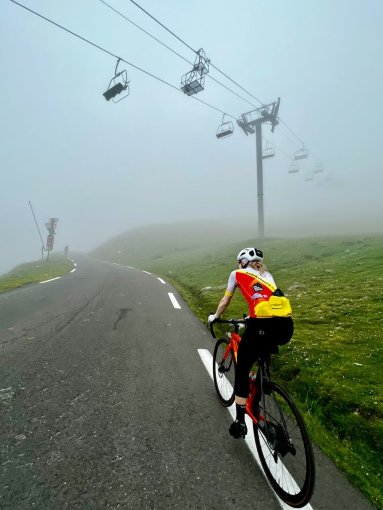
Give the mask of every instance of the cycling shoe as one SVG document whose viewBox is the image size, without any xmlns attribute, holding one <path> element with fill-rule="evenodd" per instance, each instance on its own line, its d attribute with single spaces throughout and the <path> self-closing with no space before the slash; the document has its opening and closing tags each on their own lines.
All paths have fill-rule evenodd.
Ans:
<svg viewBox="0 0 383 510">
<path fill-rule="evenodd" d="M 231 436 L 237 439 L 246 437 L 247 431 L 247 427 L 245 423 L 237 420 L 233 422 L 229 428 L 229 432 Z"/>
</svg>

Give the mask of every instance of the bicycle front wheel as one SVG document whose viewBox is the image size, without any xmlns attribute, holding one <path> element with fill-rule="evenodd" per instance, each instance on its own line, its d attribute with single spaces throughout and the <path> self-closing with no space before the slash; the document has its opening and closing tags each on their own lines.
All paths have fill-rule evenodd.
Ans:
<svg viewBox="0 0 383 510">
<path fill-rule="evenodd" d="M 256 444 L 261 463 L 267 477 L 278 496 L 292 507 L 300 508 L 307 504 L 311 498 L 315 483 L 315 462 L 311 443 L 303 419 L 291 398 L 281 387 L 274 383 L 267 383 L 264 393 L 259 404 L 259 424 L 254 426 L 254 432 Z"/>
<path fill-rule="evenodd" d="M 221 338 L 216 343 L 213 356 L 213 376 L 215 388 L 219 399 L 223 406 L 227 407 L 233 404 L 235 396 L 234 393 L 234 383 L 235 379 L 236 365 L 233 350 L 231 349 L 226 353 L 229 342 L 226 338 Z"/>
</svg>

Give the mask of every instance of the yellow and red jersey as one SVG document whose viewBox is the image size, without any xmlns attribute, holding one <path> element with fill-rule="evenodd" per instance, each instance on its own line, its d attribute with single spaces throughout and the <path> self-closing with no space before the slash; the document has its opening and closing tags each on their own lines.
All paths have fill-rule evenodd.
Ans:
<svg viewBox="0 0 383 510">
<path fill-rule="evenodd" d="M 235 270 L 230 274 L 225 295 L 232 296 L 237 286 L 248 303 L 249 309 L 249 316 L 253 318 L 260 317 L 269 317 L 273 316 L 269 310 L 268 304 L 270 297 L 277 288 L 274 280 L 272 276 L 269 272 L 264 272 L 261 274 L 258 270 L 248 267 L 249 268 Z M 265 302 L 265 306 L 260 304 Z"/>
</svg>

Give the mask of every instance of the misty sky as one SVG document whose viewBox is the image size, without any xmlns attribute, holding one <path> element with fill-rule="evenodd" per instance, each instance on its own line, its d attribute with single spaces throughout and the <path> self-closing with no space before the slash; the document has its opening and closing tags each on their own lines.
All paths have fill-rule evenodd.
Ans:
<svg viewBox="0 0 383 510">
<path fill-rule="evenodd" d="M 130 96 L 118 103 L 107 102 L 102 95 L 114 74 L 116 59 L 6 0 L 2 0 L 0 11 L 0 125 L 1 137 L 0 236 L 1 242 L 0 273 L 19 263 L 40 258 L 41 244 L 28 203 L 32 202 L 44 239 L 46 235 L 45 223 L 51 217 L 59 217 L 55 248 L 59 251 L 66 245 L 85 252 L 129 228 L 146 224 L 205 218 L 237 218 L 240 225 L 249 224 L 249 237 L 257 235 L 257 201 L 255 136 L 247 137 L 236 124 L 233 136 L 218 141 L 215 135 L 223 114 L 127 65 L 120 64 L 119 70 L 126 68 L 130 84 Z M 282 98 L 279 114 L 282 121 L 272 134 L 268 125 L 263 125 L 264 145 L 267 140 L 276 146 L 276 157 L 264 160 L 265 234 L 270 235 L 337 232 L 382 232 L 383 154 L 382 150 L 383 0 L 192 0 L 138 0 L 139 4 L 195 50 L 203 48 L 211 62 L 264 104 Z M 192 69 L 190 64 L 165 48 L 98 0 L 19 0 L 24 5 L 178 88 L 181 76 Z M 246 102 L 206 76 L 205 90 L 195 96 L 235 118 L 260 106 L 259 102 L 211 67 L 210 75 L 244 98 Z M 192 63 L 196 55 L 128 0 L 108 0 L 109 4 Z M 287 173 L 295 152 L 300 149 L 303 140 L 311 155 L 301 162 L 298 174 Z M 320 162 L 325 172 L 312 174 Z"/>
</svg>

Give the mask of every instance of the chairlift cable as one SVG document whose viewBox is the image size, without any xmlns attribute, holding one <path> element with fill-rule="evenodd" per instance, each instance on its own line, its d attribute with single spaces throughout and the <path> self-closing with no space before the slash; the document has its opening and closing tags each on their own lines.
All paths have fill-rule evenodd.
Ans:
<svg viewBox="0 0 383 510">
<path fill-rule="evenodd" d="M 304 145 L 304 143 L 302 139 L 296 135 L 292 129 L 288 126 L 287 125 L 279 116 L 278 119 L 290 132 L 296 139 Z"/>
<path fill-rule="evenodd" d="M 287 129 L 300 143 L 302 143 L 303 146 L 305 146 L 305 144 L 301 138 L 299 137 L 294 132 L 282 119 L 278 117 L 278 119 Z M 313 156 L 322 164 L 321 160 L 311 149 L 307 151 L 309 152 L 308 153 Z M 290 141 L 292 141 L 291 138 Z"/>
<path fill-rule="evenodd" d="M 193 67 L 193 62 L 191 62 L 186 58 L 182 55 L 170 47 L 131 20 L 125 15 L 106 2 L 105 0 L 99 0 L 99 1 L 119 15 L 137 28 L 156 41 L 170 51 L 189 64 Z M 214 81 L 247 103 L 255 108 L 256 106 L 246 99 L 216 79 L 212 76 L 208 74 L 207 77 Z"/>
<path fill-rule="evenodd" d="M 180 92 L 179 88 L 162 79 L 130 62 L 108 50 L 87 39 L 65 27 L 52 20 L 33 10 L 20 3 L 15 0 L 9 0 L 13 3 L 59 28 L 74 36 L 98 49 L 111 56 L 115 58 L 120 60 L 128 65 L 145 74 Z M 196 97 L 191 96 L 196 100 L 223 114 L 225 114 L 234 119 L 237 119 L 234 116 Z"/>
<path fill-rule="evenodd" d="M 9 0 L 13 3 L 32 13 L 48 22 L 78 38 L 89 44 L 106 53 L 113 57 L 118 59 L 119 57 L 111 52 L 92 42 L 70 30 L 57 23 L 50 19 L 18 2 L 15 0 Z"/>
<path fill-rule="evenodd" d="M 278 147 L 274 142 L 272 142 L 262 135 L 263 140 L 269 143 L 270 144 L 276 149 L 280 152 L 286 157 L 290 160 L 292 160 L 292 156 L 288 154 L 283 150 Z"/>
<path fill-rule="evenodd" d="M 217 70 L 220 73 L 228 79 L 245 92 L 256 100 L 259 104 L 263 105 L 264 103 L 251 93 L 249 92 L 235 81 L 218 68 L 212 63 L 210 61 L 210 66 Z"/>
<path fill-rule="evenodd" d="M 191 65 L 193 65 L 193 63 L 183 56 L 164 43 L 144 29 L 130 19 L 105 1 L 103 0 L 98 0 L 102 3 L 109 8 L 122 17 L 127 21 L 143 32 L 150 37 L 169 50 L 175 54 L 183 60 Z"/>
<path fill-rule="evenodd" d="M 195 50 L 173 32 L 164 25 L 147 11 L 137 3 L 133 0 L 130 0 L 130 1 L 160 25 L 171 34 L 175 37 L 192 51 L 198 55 L 198 51 Z"/>
<path fill-rule="evenodd" d="M 175 37 L 187 47 L 192 51 L 198 55 L 198 51 L 195 50 L 178 36 L 153 16 L 136 2 L 133 0 L 129 0 L 150 17 Z M 220 69 L 210 62 L 210 66 L 212 67 L 241 89 L 256 100 L 256 101 L 262 105 L 265 104 L 255 96 L 240 85 L 234 80 L 222 71 Z"/>
</svg>

